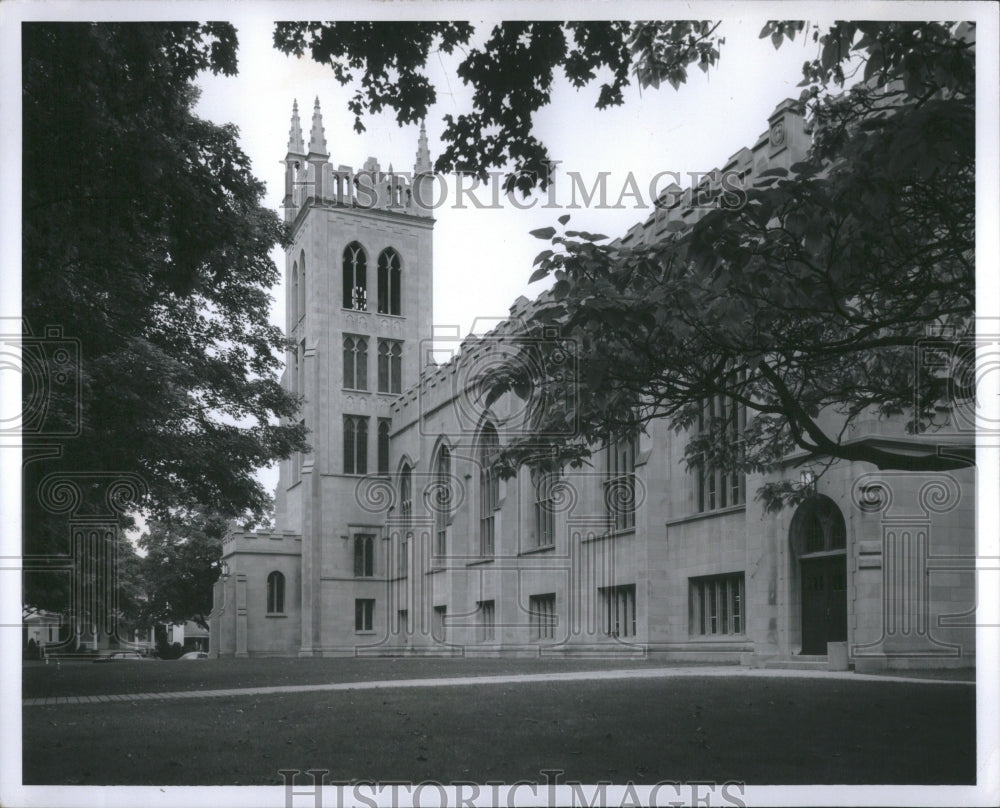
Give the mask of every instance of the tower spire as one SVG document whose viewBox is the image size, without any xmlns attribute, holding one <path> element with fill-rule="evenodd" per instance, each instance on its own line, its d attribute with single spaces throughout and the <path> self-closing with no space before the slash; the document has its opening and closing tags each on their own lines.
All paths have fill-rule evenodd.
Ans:
<svg viewBox="0 0 1000 808">
<path fill-rule="evenodd" d="M 416 161 L 414 167 L 414 176 L 423 173 L 428 173 L 432 170 L 425 126 L 424 121 L 421 121 L 416 157 Z"/>
<path fill-rule="evenodd" d="M 313 113 L 309 147 L 309 153 L 317 155 L 328 156 L 318 95 L 315 100 Z"/>
<path fill-rule="evenodd" d="M 293 101 L 293 106 L 288 147 L 288 154 L 305 155 L 305 149 L 303 143 L 301 127 L 298 110 L 297 99 Z"/>
</svg>

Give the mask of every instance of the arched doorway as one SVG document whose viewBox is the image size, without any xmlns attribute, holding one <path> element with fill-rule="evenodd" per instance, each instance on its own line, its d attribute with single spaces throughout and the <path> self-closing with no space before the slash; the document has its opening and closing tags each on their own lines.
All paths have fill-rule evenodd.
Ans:
<svg viewBox="0 0 1000 808">
<path fill-rule="evenodd" d="M 801 636 L 802 640 L 801 651 L 802 655 L 822 655 L 827 653 L 827 643 L 847 641 L 846 525 L 841 511 L 829 497 L 816 495 L 800 505 L 793 516 L 789 532 L 789 538 L 794 561 L 798 568 L 800 587 Z"/>
</svg>

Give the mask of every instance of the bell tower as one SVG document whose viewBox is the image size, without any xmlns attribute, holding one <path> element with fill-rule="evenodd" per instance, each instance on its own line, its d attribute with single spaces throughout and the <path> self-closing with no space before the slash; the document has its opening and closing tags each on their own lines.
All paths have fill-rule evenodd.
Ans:
<svg viewBox="0 0 1000 808">
<path fill-rule="evenodd" d="M 275 499 L 275 531 L 230 533 L 222 551 L 227 573 L 217 585 L 212 620 L 213 654 L 242 656 L 345 654 L 364 644 L 373 615 L 387 615 L 388 582 L 396 570 L 382 535 L 387 514 L 358 499 L 364 478 L 374 476 L 392 477 L 390 445 L 394 428 L 391 405 L 417 381 L 421 368 L 421 344 L 432 337 L 432 216 L 414 197 L 414 180 L 391 169 L 384 171 L 373 156 L 360 168 L 331 164 L 319 98 L 315 99 L 307 144 L 304 140 L 297 101 L 293 103 L 284 167 L 283 214 L 292 238 L 285 251 L 286 331 L 290 341 L 282 384 L 304 400 L 298 416 L 307 427 L 310 450 L 281 463 Z M 414 169 L 415 182 L 429 182 L 431 165 L 425 128 L 421 126 Z"/>
<path fill-rule="evenodd" d="M 308 144 L 304 146 L 297 103 L 293 104 L 288 150 L 285 159 L 285 218 L 292 232 L 285 260 L 287 331 L 295 347 L 288 350 L 284 386 L 305 398 L 300 415 L 309 431 L 310 454 L 294 457 L 282 464 L 276 500 L 277 527 L 301 536 L 300 631 L 296 643 L 299 654 L 342 653 L 356 646 L 355 601 L 384 599 L 391 567 L 381 537 L 385 514 L 373 513 L 356 500 L 359 481 L 369 475 L 391 475 L 389 444 L 393 430 L 391 405 L 417 379 L 421 369 L 421 343 L 432 336 L 432 216 L 413 199 L 413 181 L 369 158 L 360 169 L 331 164 L 318 97 L 314 104 Z M 423 182 L 432 170 L 424 126 L 420 126 L 414 175 Z"/>
</svg>

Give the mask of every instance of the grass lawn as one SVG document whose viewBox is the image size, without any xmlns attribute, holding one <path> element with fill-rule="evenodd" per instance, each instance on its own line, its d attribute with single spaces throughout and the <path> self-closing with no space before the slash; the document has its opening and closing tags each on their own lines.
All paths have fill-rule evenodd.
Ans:
<svg viewBox="0 0 1000 808">
<path fill-rule="evenodd" d="M 527 673 L 661 667 L 641 659 L 605 658 L 601 659 L 425 658 L 295 658 L 261 657 L 257 658 L 183 661 L 146 660 L 94 664 L 90 662 L 64 662 L 60 664 L 28 663 L 22 667 L 22 698 L 49 696 L 114 694 L 221 689 L 244 687 L 315 684 L 359 681 Z"/>
<path fill-rule="evenodd" d="M 742 780 L 754 784 L 969 784 L 975 781 L 975 690 L 970 685 L 850 680 L 685 677 L 664 679 L 529 683 L 144 701 L 23 708 L 24 784 L 243 785 L 282 784 L 279 769 L 329 769 L 328 781 L 544 781 L 541 769 L 562 769 L 568 781 Z M 439 660 L 297 660 L 306 663 L 334 662 L 341 681 L 351 674 L 370 679 L 416 678 L 421 670 L 428 676 L 505 673 L 504 662 Z M 224 662 L 132 664 L 150 669 L 145 682 L 164 682 L 163 690 L 174 690 L 189 675 L 191 687 L 235 687 L 234 669 Z M 132 671 L 105 673 L 105 692 L 123 693 Z M 254 660 L 242 660 L 241 684 L 283 684 L 303 681 L 255 681 Z M 333 681 L 330 667 L 306 664 L 295 676 L 327 671 L 321 681 Z M 41 695 L 42 678 L 26 678 L 24 696 Z M 580 669 L 538 661 L 544 670 Z M 94 680 L 88 669 L 80 684 L 95 688 Z M 505 663 L 523 671 L 524 660 Z M 189 663 L 191 673 L 173 667 Z"/>
</svg>

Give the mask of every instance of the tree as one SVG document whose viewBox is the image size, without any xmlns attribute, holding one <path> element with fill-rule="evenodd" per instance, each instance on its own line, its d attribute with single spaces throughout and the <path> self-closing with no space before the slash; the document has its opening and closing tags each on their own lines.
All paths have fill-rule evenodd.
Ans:
<svg viewBox="0 0 1000 808">
<path fill-rule="evenodd" d="M 611 437 L 662 418 L 678 431 L 695 431 L 685 450 L 690 465 L 755 472 L 773 469 L 796 447 L 812 459 L 861 460 L 886 469 L 943 470 L 972 464 L 970 452 L 945 445 L 914 455 L 910 450 L 849 440 L 851 428 L 864 417 L 904 416 L 911 432 L 929 434 L 941 423 L 950 401 L 969 394 L 969 365 L 951 349 L 974 333 L 974 27 L 955 23 L 837 23 L 824 32 L 800 22 L 772 22 L 760 32 L 777 47 L 797 35 L 812 35 L 819 55 L 804 66 L 802 102 L 808 105 L 815 138 L 809 157 L 789 172 L 765 172 L 735 205 L 723 201 L 689 228 L 678 221 L 668 239 L 632 248 L 594 234 L 543 228 L 533 234 L 552 243 L 537 258 L 533 281 L 553 274 L 556 282 L 527 315 L 518 352 L 486 381 L 488 404 L 507 391 L 534 396 L 533 420 L 525 436 L 506 448 L 507 471 L 522 463 L 579 464 Z M 595 79 L 594 68 L 607 66 L 617 78 L 634 73 L 641 86 L 679 85 L 692 63 L 708 71 L 724 42 L 713 22 L 662 23 L 508 24 L 497 27 L 482 48 L 472 50 L 457 71 L 474 89 L 474 114 L 447 122 L 438 169 L 503 167 L 536 170 L 548 155 L 525 137 L 533 113 L 546 99 L 555 65 L 579 86 Z M 372 68 L 372 56 L 355 42 L 350 24 L 279 25 L 275 34 L 279 47 L 331 62 L 342 82 L 367 67 L 354 108 L 374 110 L 375 87 L 405 122 L 424 113 L 419 101 L 393 101 L 392 92 L 406 89 Z M 745 406 L 752 415 L 740 441 L 732 440 L 732 405 L 706 414 L 706 402 L 715 398 Z M 767 507 L 778 507 L 803 494 L 788 481 L 761 490 Z M 568 396 L 558 357 L 570 349 L 578 359 L 577 395 Z M 937 352 L 937 370 L 926 374 L 915 361 L 917 350 Z M 621 103 L 621 83 L 604 84 L 598 103 Z M 952 345 L 927 346 L 933 333 L 952 336 Z M 382 52 L 378 64 L 393 66 L 394 54 Z M 410 52 L 408 64 L 424 64 Z"/>
<path fill-rule="evenodd" d="M 211 505 L 223 514 L 262 511 L 268 498 L 254 475 L 258 467 L 306 448 L 304 429 L 296 423 L 297 398 L 281 388 L 277 376 L 286 339 L 269 321 L 270 289 L 280 277 L 268 251 L 287 237 L 277 215 L 261 206 L 264 188 L 238 144 L 236 128 L 200 120 L 192 111 L 198 93 L 192 82 L 202 70 L 233 74 L 237 68 L 235 31 L 230 24 L 156 23 L 97 24 L 23 23 L 23 314 L 34 335 L 35 372 L 25 375 L 25 405 L 43 414 L 31 426 L 26 459 L 52 446 L 59 457 L 25 463 L 25 552 L 33 555 L 66 552 L 66 517 L 51 515 L 38 500 L 39 481 L 50 471 L 138 476 L 144 483 L 138 505 L 162 516 L 175 506 Z M 49 576 L 26 577 L 26 601 L 61 609 L 66 588 Z M 82 510 L 98 509 L 103 492 L 84 484 Z M 45 328 L 59 327 L 61 344 Z M 40 389 L 47 393 L 43 407 L 36 406 Z"/>
<path fill-rule="evenodd" d="M 340 84 L 361 81 L 349 103 L 357 131 L 364 131 L 363 116 L 391 107 L 401 125 L 423 120 L 438 94 L 426 75 L 427 58 L 438 51 L 449 54 L 460 46 L 466 54 L 456 73 L 474 92 L 472 112 L 456 117 L 446 115 L 442 139 L 446 147 L 435 163 L 436 171 L 473 173 L 484 179 L 489 168 L 511 168 L 505 187 L 525 190 L 548 185 L 550 156 L 546 146 L 533 135 L 533 115 L 550 101 L 557 67 L 576 89 L 600 81 L 596 107 L 600 109 L 621 105 L 634 68 L 643 86 L 658 86 L 662 80 L 676 87 L 686 79 L 688 66 L 696 65 L 705 72 L 716 63 L 723 39 L 717 35 L 718 23 L 699 21 L 631 24 L 619 21 L 573 22 L 505 22 L 492 28 L 482 46 L 470 46 L 476 28 L 465 22 L 276 22 L 274 45 L 284 53 L 300 56 L 308 52 L 316 62 L 330 65 Z"/>
<path fill-rule="evenodd" d="M 142 560 L 143 575 L 147 589 L 147 597 L 143 611 L 144 620 L 150 624 L 177 624 L 192 620 L 207 630 L 207 619 L 213 607 L 213 586 L 220 574 L 222 546 L 229 520 L 207 509 L 198 508 L 188 511 L 176 511 L 162 519 L 150 522 L 148 529 L 140 538 L 139 545 L 147 553 Z"/>
</svg>

